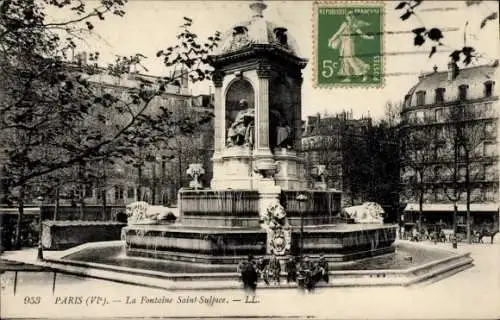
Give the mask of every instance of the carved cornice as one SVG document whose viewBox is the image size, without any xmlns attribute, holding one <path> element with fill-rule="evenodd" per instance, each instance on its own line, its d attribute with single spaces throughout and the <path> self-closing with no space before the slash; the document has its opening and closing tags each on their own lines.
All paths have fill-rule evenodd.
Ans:
<svg viewBox="0 0 500 320">
<path fill-rule="evenodd" d="M 291 65 L 303 69 L 307 64 L 308 60 L 306 59 L 300 58 L 272 44 L 252 44 L 249 46 L 233 52 L 219 55 L 209 56 L 209 60 L 211 65 L 217 68 L 222 66 L 256 57 L 260 58 L 263 57 L 267 57 L 285 64 Z"/>
</svg>

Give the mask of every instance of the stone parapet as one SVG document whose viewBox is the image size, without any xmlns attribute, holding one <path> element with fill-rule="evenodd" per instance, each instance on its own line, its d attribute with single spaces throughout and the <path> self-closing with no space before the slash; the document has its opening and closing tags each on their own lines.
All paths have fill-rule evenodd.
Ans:
<svg viewBox="0 0 500 320">
<path fill-rule="evenodd" d="M 65 249 L 89 242 L 107 241 L 120 240 L 121 231 L 126 225 L 126 223 L 98 221 L 44 221 L 42 231 L 42 244 L 44 249 L 58 250 Z"/>
</svg>

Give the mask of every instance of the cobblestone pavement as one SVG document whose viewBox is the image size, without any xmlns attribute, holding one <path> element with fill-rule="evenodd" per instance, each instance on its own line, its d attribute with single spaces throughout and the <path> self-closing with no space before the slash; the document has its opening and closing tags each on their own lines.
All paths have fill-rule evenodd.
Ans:
<svg viewBox="0 0 500 320">
<path fill-rule="evenodd" d="M 19 316 L 54 317 L 62 318 L 92 316 L 215 316 L 260 316 L 303 317 L 307 315 L 313 315 L 320 318 L 396 318 L 400 319 L 433 318 L 500 318 L 500 244 L 460 244 L 457 250 L 471 253 L 475 266 L 446 278 L 406 288 L 399 287 L 349 288 L 321 288 L 311 294 L 302 294 L 296 289 L 266 290 L 258 291 L 255 298 L 245 296 L 241 290 L 168 292 L 164 290 L 146 288 L 96 279 L 57 274 L 55 293 L 52 293 L 53 273 L 18 272 L 16 295 L 12 293 L 14 272 L 7 272 L 2 275 L 2 285 L 1 318 L 10 318 Z M 90 296 L 106 297 L 110 303 L 103 306 L 89 303 Z M 26 297 L 40 296 L 42 300 L 40 304 L 26 303 Z M 66 297 L 82 296 L 85 300 L 82 304 L 72 303 Z M 432 244 L 427 245 L 449 248 L 451 244 Z M 131 302 L 134 297 L 136 303 L 125 303 Z"/>
</svg>

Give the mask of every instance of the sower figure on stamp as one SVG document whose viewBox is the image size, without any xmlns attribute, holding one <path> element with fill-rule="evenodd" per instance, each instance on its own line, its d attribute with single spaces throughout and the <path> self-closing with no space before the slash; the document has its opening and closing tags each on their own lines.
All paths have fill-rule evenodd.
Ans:
<svg viewBox="0 0 500 320">
<path fill-rule="evenodd" d="M 368 24 L 370 23 L 357 19 L 351 11 L 346 14 L 346 20 L 341 25 L 334 35 L 329 40 L 329 47 L 339 50 L 340 56 L 340 64 L 339 75 L 345 77 L 343 81 L 345 82 L 349 82 L 351 76 L 363 76 L 362 81 L 366 82 L 368 78 L 368 72 L 371 66 L 356 56 L 355 45 L 355 40 L 358 35 L 364 39 L 370 40 L 374 39 L 374 36 L 363 33 L 359 28 L 370 25 Z"/>
</svg>

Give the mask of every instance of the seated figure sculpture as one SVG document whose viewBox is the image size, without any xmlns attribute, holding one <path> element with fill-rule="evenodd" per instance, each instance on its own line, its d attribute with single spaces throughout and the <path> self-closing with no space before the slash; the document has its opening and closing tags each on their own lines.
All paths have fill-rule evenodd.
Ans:
<svg viewBox="0 0 500 320">
<path fill-rule="evenodd" d="M 282 148 L 290 148 L 292 144 L 291 138 L 292 132 L 291 128 L 288 125 L 285 120 L 281 120 L 279 125 L 277 126 L 276 130 L 276 134 L 277 136 L 276 141 L 277 147 Z"/>
<path fill-rule="evenodd" d="M 230 126 L 228 130 L 227 137 L 227 147 L 236 146 L 240 146 L 244 145 L 252 148 L 254 143 L 254 126 L 255 110 L 248 107 L 248 102 L 243 99 L 239 101 L 239 105 L 242 110 L 238 112 L 234 122 Z"/>
</svg>

